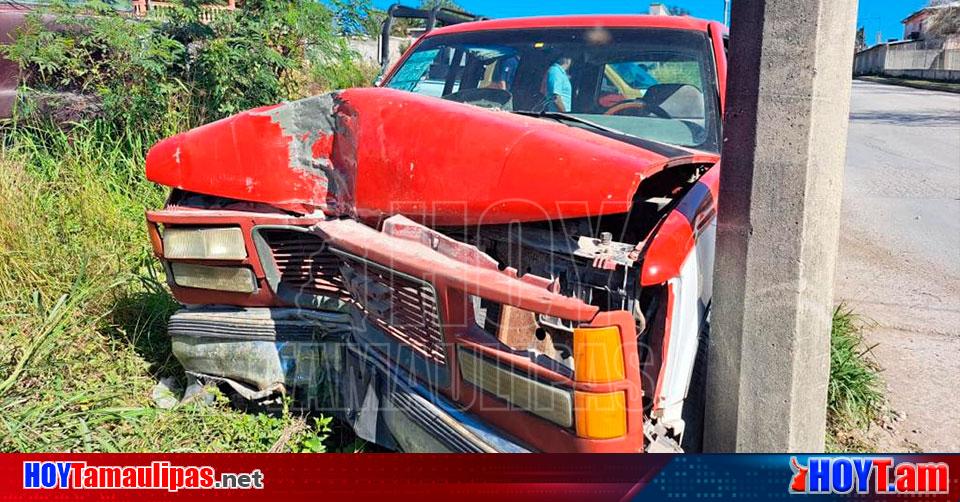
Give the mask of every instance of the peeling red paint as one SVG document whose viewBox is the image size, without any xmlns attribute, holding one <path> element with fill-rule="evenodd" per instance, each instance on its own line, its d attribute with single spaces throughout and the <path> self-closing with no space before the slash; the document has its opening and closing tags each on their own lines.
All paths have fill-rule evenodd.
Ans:
<svg viewBox="0 0 960 502">
<path fill-rule="evenodd" d="M 314 157 L 320 157 L 324 155 L 328 152 L 332 152 L 334 137 L 332 134 L 322 136 L 314 142 L 311 148 L 312 153 Z"/>
<path fill-rule="evenodd" d="M 302 213 L 310 213 L 312 208 L 322 204 L 326 194 L 326 178 L 314 171 L 305 169 L 297 170 L 290 168 L 289 143 L 291 139 L 271 117 L 264 113 L 284 105 L 275 105 L 251 110 L 190 130 L 159 142 L 149 151 L 146 160 L 146 172 L 148 179 L 161 184 L 194 192 L 250 201 L 267 203 Z"/>
</svg>

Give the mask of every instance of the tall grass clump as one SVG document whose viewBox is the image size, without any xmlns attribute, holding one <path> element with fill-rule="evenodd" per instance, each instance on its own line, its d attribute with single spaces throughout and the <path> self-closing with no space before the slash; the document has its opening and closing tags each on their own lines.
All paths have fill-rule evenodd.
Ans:
<svg viewBox="0 0 960 502">
<path fill-rule="evenodd" d="M 182 369 L 171 355 L 166 320 L 178 307 L 166 287 L 163 271 L 151 254 L 144 221 L 144 211 L 162 206 L 168 190 L 144 179 L 144 153 L 157 139 L 247 108 L 297 98 L 318 85 L 310 76 L 321 75 L 340 85 L 359 85 L 359 64 L 332 31 L 331 13 L 323 4 L 306 0 L 250 0 L 239 10 L 207 24 L 199 23 L 199 6 L 188 0 L 163 19 L 135 20 L 119 15 L 100 2 L 55 5 L 52 12 L 60 28 L 51 31 L 38 14 L 32 16 L 13 45 L 0 47 L 8 58 L 20 63 L 24 85 L 15 118 L 0 126 L 0 451 L 324 451 L 330 430 L 330 419 L 297 415 L 286 406 L 278 412 L 243 413 L 230 407 L 226 398 L 213 390 L 213 403 L 184 402 L 169 410 L 157 407 L 151 395 L 159 378 L 182 378 Z"/>
<path fill-rule="evenodd" d="M 832 320 L 831 343 L 831 364 L 828 394 L 827 424 L 828 428 L 828 449 L 834 450 L 869 449 L 869 443 L 863 439 L 863 432 L 880 419 L 886 408 L 886 402 L 879 373 L 879 365 L 869 356 L 873 346 L 867 346 L 862 335 L 864 324 L 863 320 L 847 307 L 840 305 L 835 309 Z"/>
</svg>

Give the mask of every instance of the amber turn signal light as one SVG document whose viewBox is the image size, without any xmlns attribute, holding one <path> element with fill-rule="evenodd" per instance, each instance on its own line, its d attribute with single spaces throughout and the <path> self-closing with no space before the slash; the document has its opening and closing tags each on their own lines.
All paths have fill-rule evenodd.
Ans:
<svg viewBox="0 0 960 502">
<path fill-rule="evenodd" d="M 579 437 L 591 439 L 608 439 L 624 436 L 627 431 L 625 393 L 621 391 L 607 393 L 600 393 L 574 392 L 575 406 L 576 432 Z"/>
<path fill-rule="evenodd" d="M 625 379 L 624 360 L 620 332 L 616 326 L 597 328 L 578 328 L 574 330 L 573 343 L 573 353 L 575 365 L 575 378 L 576 382 L 597 383 L 604 383 L 617 381 Z"/>
</svg>

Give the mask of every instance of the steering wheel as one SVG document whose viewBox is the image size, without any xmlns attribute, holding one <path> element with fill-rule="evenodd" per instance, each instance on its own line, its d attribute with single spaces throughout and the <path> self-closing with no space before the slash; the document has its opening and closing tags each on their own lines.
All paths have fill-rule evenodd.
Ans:
<svg viewBox="0 0 960 502">
<path fill-rule="evenodd" d="M 671 118 L 669 114 L 657 105 L 649 103 L 641 99 L 635 99 L 621 102 L 611 107 L 604 112 L 605 115 L 617 115 L 624 114 L 621 112 L 631 111 L 630 115 L 645 116 L 655 116 L 661 118 Z"/>
</svg>

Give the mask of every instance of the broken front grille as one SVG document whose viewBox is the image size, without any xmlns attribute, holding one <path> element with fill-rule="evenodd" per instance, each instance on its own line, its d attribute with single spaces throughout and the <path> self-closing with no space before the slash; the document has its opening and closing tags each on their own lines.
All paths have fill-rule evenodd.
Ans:
<svg viewBox="0 0 960 502">
<path fill-rule="evenodd" d="M 278 289 L 282 287 L 298 293 L 335 298 L 347 300 L 348 294 L 340 274 L 340 258 L 331 252 L 322 239 L 317 235 L 288 230 L 263 230 L 260 234 L 269 247 L 276 267 Z"/>
<path fill-rule="evenodd" d="M 367 261 L 330 249 L 320 236 L 298 231 L 279 229 L 265 229 L 260 231 L 260 235 L 269 248 L 276 268 L 276 289 L 348 301 L 364 314 L 372 325 L 408 346 L 428 360 L 440 364 L 445 364 L 446 358 L 441 327 L 441 319 L 435 290 L 431 284 Z"/>
<path fill-rule="evenodd" d="M 366 315 L 370 323 L 409 346 L 429 360 L 439 364 L 445 364 L 446 358 L 436 292 L 432 285 L 415 278 L 358 258 L 345 256 L 341 265 L 341 273 L 345 284 L 358 306 Z"/>
</svg>

